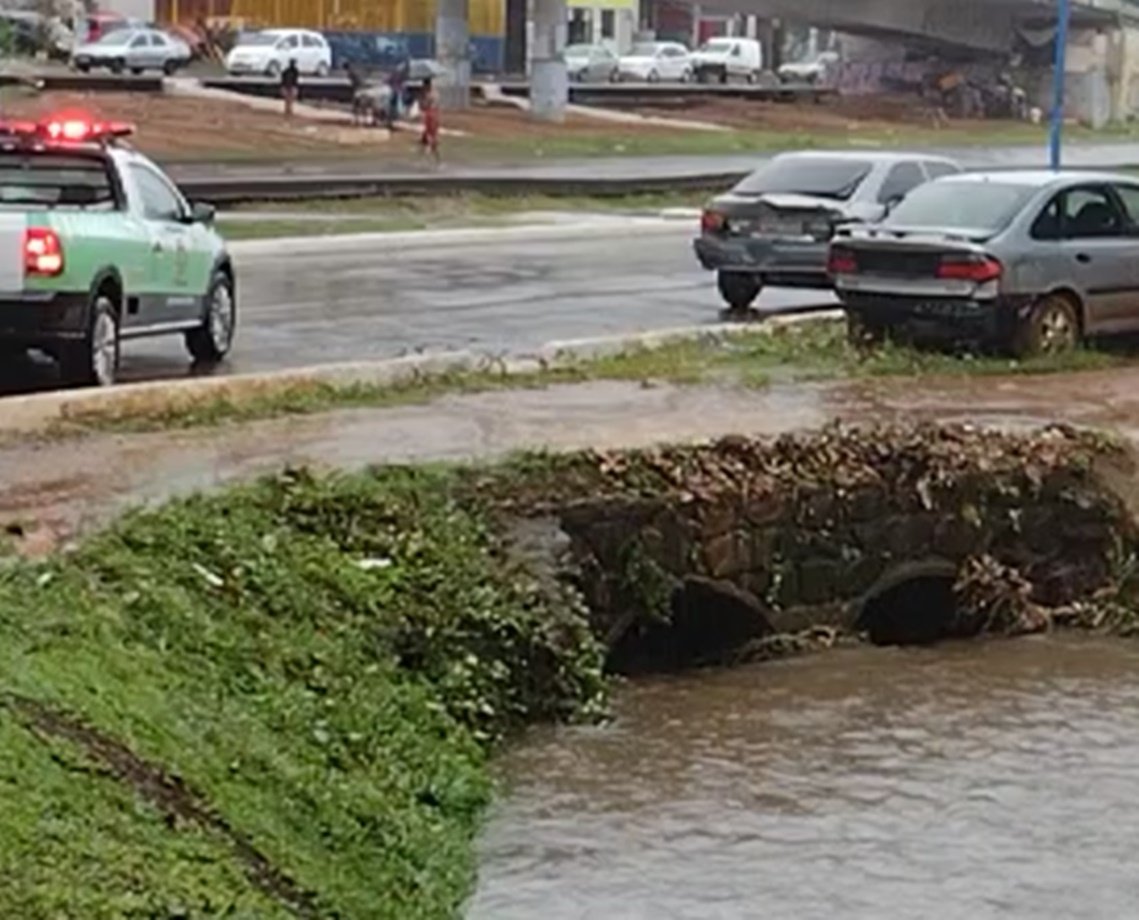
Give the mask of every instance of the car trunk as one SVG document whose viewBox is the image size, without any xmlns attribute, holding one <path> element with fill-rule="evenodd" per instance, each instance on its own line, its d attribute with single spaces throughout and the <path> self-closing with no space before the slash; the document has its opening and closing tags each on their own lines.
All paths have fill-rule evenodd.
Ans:
<svg viewBox="0 0 1139 920">
<path fill-rule="evenodd" d="M 913 230 L 886 231 L 870 229 L 855 236 L 841 236 L 834 243 L 835 250 L 851 254 L 854 270 L 846 273 L 903 278 L 935 278 L 946 263 L 967 264 L 984 257 L 983 239 L 976 236 L 959 236 L 931 231 Z"/>
<path fill-rule="evenodd" d="M 756 196 L 729 194 L 716 199 L 709 210 L 712 215 L 719 215 L 718 228 L 715 218 L 706 222 L 706 229 L 728 236 L 807 237 L 820 241 L 828 240 L 833 236 L 835 227 L 844 215 L 834 201 L 805 195 L 787 194 L 767 194 Z"/>
</svg>

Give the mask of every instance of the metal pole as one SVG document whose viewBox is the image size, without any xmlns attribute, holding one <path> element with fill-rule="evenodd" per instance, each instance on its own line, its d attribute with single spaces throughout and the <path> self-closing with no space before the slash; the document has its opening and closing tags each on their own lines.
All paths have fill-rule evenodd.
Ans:
<svg viewBox="0 0 1139 920">
<path fill-rule="evenodd" d="M 1057 16 L 1054 63 L 1053 97 L 1050 124 L 1050 165 L 1053 170 L 1060 170 L 1061 162 L 1062 134 L 1065 87 L 1066 53 L 1070 12 L 1070 0 L 1057 0 Z"/>
</svg>

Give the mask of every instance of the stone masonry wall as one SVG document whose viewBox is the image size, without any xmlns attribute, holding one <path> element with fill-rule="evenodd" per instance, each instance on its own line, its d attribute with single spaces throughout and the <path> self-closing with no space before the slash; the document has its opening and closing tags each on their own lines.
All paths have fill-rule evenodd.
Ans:
<svg viewBox="0 0 1139 920">
<path fill-rule="evenodd" d="M 1131 540 L 1131 522 L 1122 503 L 1097 475 L 1097 464 L 1122 462 L 1120 451 L 1100 439 L 1058 428 L 1020 436 L 955 428 L 916 427 L 864 431 L 836 429 L 769 442 L 735 438 L 704 446 L 576 457 L 555 481 L 576 483 L 566 496 L 548 495 L 534 507 L 555 518 L 570 542 L 566 571 L 588 600 L 596 630 L 622 658 L 635 649 L 669 667 L 722 658 L 731 648 L 773 633 L 793 633 L 818 626 L 854 633 L 867 600 L 905 578 L 934 575 L 951 579 L 967 561 L 987 556 L 1019 573 L 1031 584 L 1034 603 L 1060 606 L 1086 598 L 1109 582 Z M 913 609 L 912 617 L 938 615 L 932 610 Z"/>
</svg>

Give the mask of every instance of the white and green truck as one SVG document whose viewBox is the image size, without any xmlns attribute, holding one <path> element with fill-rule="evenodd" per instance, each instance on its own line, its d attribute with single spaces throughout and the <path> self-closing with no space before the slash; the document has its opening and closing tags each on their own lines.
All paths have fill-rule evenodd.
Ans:
<svg viewBox="0 0 1139 920">
<path fill-rule="evenodd" d="M 219 362 L 231 350 L 236 324 L 236 286 L 232 262 L 213 224 L 213 207 L 189 203 L 158 166 L 122 142 L 131 132 L 129 126 L 98 123 L 74 116 L 35 124 L 0 122 L 0 353 L 40 351 L 57 360 L 65 384 L 107 386 L 116 382 L 123 339 L 176 334 L 184 336 L 191 359 L 199 363 Z"/>
</svg>

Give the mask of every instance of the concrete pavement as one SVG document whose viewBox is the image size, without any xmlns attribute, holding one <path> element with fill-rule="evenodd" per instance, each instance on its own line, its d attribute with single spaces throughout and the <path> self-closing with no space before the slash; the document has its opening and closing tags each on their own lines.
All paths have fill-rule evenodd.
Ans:
<svg viewBox="0 0 1139 920">
<path fill-rule="evenodd" d="M 543 163 L 488 164 L 484 166 L 445 163 L 439 172 L 425 165 L 418 168 L 411 164 L 358 159 L 283 163 L 271 162 L 169 164 L 170 174 L 179 179 L 224 176 L 271 175 L 355 175 L 372 174 L 429 181 L 432 174 L 451 181 L 457 178 L 487 179 L 520 179 L 581 181 L 650 178 L 679 178 L 749 172 L 772 156 L 767 150 L 752 154 L 561 159 Z M 1046 141 L 1042 136 L 1039 144 L 1014 146 L 920 147 L 926 151 L 956 159 L 968 168 L 1047 167 Z M 1139 164 L 1139 142 L 1084 142 L 1065 145 L 1064 165 L 1082 168 L 1115 168 Z M 859 149 L 855 144 L 843 149 Z"/>
</svg>

